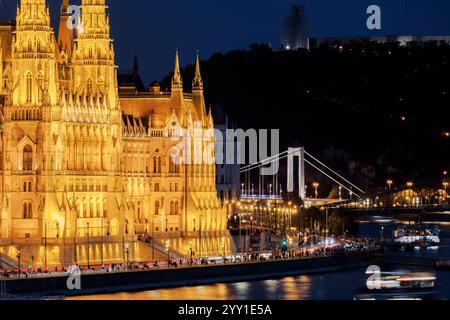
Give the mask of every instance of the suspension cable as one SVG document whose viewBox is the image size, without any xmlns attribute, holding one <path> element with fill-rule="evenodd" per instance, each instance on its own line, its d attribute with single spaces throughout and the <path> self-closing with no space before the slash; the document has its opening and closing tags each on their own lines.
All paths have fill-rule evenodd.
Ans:
<svg viewBox="0 0 450 320">
<path fill-rule="evenodd" d="M 309 161 L 305 159 L 306 164 L 307 163 L 326 176 L 330 179 L 332 180 L 345 189 L 355 195 L 359 198 L 363 198 L 357 194 L 352 190 L 348 188 L 336 180 L 332 177 L 330 176 L 322 170 L 313 164 Z"/>
<path fill-rule="evenodd" d="M 305 151 L 306 156 L 307 155 L 320 164 L 329 170 L 342 179 L 346 182 L 348 183 L 359 191 L 365 194 L 365 192 L 361 189 L 359 188 L 355 185 L 343 177 L 333 170 L 317 159 L 310 154 Z"/>
</svg>

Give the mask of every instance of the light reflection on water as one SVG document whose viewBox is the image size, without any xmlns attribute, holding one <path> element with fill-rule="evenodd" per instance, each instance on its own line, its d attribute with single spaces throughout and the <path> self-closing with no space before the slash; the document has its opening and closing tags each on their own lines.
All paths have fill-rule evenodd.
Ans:
<svg viewBox="0 0 450 320">
<path fill-rule="evenodd" d="M 294 277 L 287 277 L 282 279 L 210 285 L 165 289 L 132 293 L 123 293 L 70 298 L 81 300 L 212 300 L 247 300 L 252 299 L 259 300 L 351 300 L 359 293 L 366 279 L 365 268 L 361 268 L 352 270 Z M 434 258 L 440 257 L 446 259 L 450 259 L 450 226 L 441 224 L 441 245 L 438 250 L 423 250 L 411 252 L 399 253 L 405 255 L 409 255 L 413 257 Z M 450 272 L 437 272 L 437 289 L 439 293 L 439 298 L 450 299 Z M 362 231 L 379 235 L 379 225 L 364 225 Z"/>
<path fill-rule="evenodd" d="M 305 275 L 297 277 L 287 277 L 282 279 L 235 283 L 206 285 L 205 286 L 187 287 L 128 293 L 123 293 L 67 298 L 70 300 L 212 300 L 246 300 L 250 299 L 263 300 L 284 300 L 339 299 L 352 299 L 355 291 L 359 283 L 358 278 L 365 275 L 362 269 L 356 272 L 352 271 L 337 273 L 331 273 L 320 275 Z M 344 287 L 339 287 L 342 283 Z"/>
</svg>

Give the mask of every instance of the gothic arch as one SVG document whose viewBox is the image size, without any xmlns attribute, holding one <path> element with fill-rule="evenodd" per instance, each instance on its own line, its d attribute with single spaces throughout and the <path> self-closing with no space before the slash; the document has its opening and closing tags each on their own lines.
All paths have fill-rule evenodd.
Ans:
<svg viewBox="0 0 450 320">
<path fill-rule="evenodd" d="M 33 90 L 33 85 L 32 76 L 33 78 L 31 71 L 26 71 L 25 74 L 25 81 L 26 97 L 26 101 L 27 103 L 31 103 L 32 102 Z"/>
<path fill-rule="evenodd" d="M 30 200 L 25 200 L 23 203 L 23 210 L 22 208 L 23 219 L 33 219 L 33 202 Z"/>
<path fill-rule="evenodd" d="M 18 170 L 24 170 L 23 163 L 24 165 L 24 151 L 27 146 L 32 149 L 31 150 L 32 156 L 31 160 L 33 168 L 31 169 L 35 169 L 36 159 L 35 154 L 36 156 L 36 146 L 34 142 L 27 136 L 24 136 L 17 145 L 17 166 Z"/>
</svg>

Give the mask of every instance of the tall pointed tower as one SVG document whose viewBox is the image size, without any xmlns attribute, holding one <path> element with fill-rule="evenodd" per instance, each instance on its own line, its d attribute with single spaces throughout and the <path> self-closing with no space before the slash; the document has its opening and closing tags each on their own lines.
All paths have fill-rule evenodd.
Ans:
<svg viewBox="0 0 450 320">
<path fill-rule="evenodd" d="M 50 23 L 49 10 L 44 0 L 21 0 L 17 12 L 16 23 L 16 30 L 13 35 L 12 47 L 11 80 L 11 91 L 6 100 L 5 109 L 4 134 L 4 171 L 5 195 L 2 216 L 2 220 L 8 226 L 2 227 L 2 237 L 23 238 L 40 238 L 44 229 L 44 222 L 50 219 L 49 213 L 58 209 L 55 200 L 55 186 L 57 166 L 58 140 L 60 125 L 60 111 L 58 107 L 58 100 L 54 33 Z"/>
<path fill-rule="evenodd" d="M 70 6 L 69 0 L 62 0 L 60 19 L 59 29 L 58 34 L 58 46 L 61 54 L 69 60 L 72 54 L 72 48 L 74 37 L 74 31 L 70 28 L 69 28 L 68 24 L 71 18 L 71 14 L 68 10 Z"/>
<path fill-rule="evenodd" d="M 106 7 L 105 0 L 82 0 L 82 24 L 83 30 L 79 32 L 74 45 L 73 60 L 72 58 L 74 77 L 74 89 L 77 94 L 94 94 L 99 93 L 105 96 L 111 109 L 118 110 L 118 92 L 115 60 L 115 54 L 112 40 L 110 37 L 110 30 L 109 17 L 106 13 Z"/>
<path fill-rule="evenodd" d="M 17 19 L 16 31 L 13 38 L 12 59 L 12 71 L 14 87 L 12 98 L 12 103 L 13 107 L 25 108 L 31 113 L 33 118 L 41 118 L 42 111 L 41 107 L 44 102 L 50 105 L 55 105 L 57 101 L 55 69 L 56 70 L 55 52 L 54 33 L 50 25 L 50 19 L 49 10 L 44 0 L 21 0 L 17 13 Z"/>
<path fill-rule="evenodd" d="M 172 80 L 171 87 L 171 91 L 172 105 L 174 109 L 178 111 L 178 115 L 181 121 L 182 119 L 182 110 L 181 110 L 183 106 L 183 80 L 181 75 L 180 68 L 179 53 L 177 48 L 176 52 L 174 70 L 174 74 Z"/>
<path fill-rule="evenodd" d="M 192 83 L 192 97 L 194 105 L 196 106 L 198 110 L 196 110 L 203 123 L 203 127 L 207 125 L 207 118 L 205 102 L 203 92 L 203 80 L 201 75 L 200 66 L 200 60 L 198 52 L 197 53 L 194 77 Z"/>
<path fill-rule="evenodd" d="M 68 177 L 68 183 L 73 183 L 75 177 L 78 182 L 84 185 L 82 192 L 68 192 L 68 198 L 71 206 L 76 212 L 76 228 L 79 234 L 89 226 L 98 230 L 109 225 L 109 235 L 135 234 L 131 231 L 133 228 L 132 217 L 128 217 L 128 204 L 123 196 L 122 169 L 122 113 L 118 97 L 117 74 L 117 68 L 115 64 L 113 42 L 110 36 L 110 26 L 107 14 L 105 0 L 82 0 L 82 30 L 78 32 L 74 45 L 71 65 L 72 69 L 72 88 L 63 113 L 66 121 L 67 132 L 66 143 L 68 151 L 67 169 L 73 177 Z"/>
</svg>

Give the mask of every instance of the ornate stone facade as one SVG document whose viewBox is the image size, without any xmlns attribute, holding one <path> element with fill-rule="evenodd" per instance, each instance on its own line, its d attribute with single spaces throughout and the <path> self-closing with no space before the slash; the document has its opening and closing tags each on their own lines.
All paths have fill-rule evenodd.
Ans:
<svg viewBox="0 0 450 320">
<path fill-rule="evenodd" d="M 163 93 L 155 87 L 147 93 L 125 92 L 119 96 L 114 46 L 110 36 L 110 29 L 105 0 L 82 0 L 82 24 L 84 30 L 75 36 L 67 26 L 67 0 L 63 0 L 58 40 L 51 26 L 49 12 L 45 0 L 21 0 L 15 24 L 0 25 L 0 122 L 1 126 L 0 163 L 0 188 L 1 202 L 0 238 L 5 241 L 39 243 L 45 238 L 60 241 L 87 237 L 103 237 L 113 241 L 126 238 L 133 239 L 137 234 L 150 233 L 177 236 L 199 232 L 221 234 L 226 231 L 226 215 L 216 195 L 214 163 L 197 162 L 181 163 L 173 161 L 175 152 L 183 158 L 188 152 L 179 146 L 188 146 L 189 153 L 207 152 L 214 155 L 213 122 L 211 112 L 207 113 L 204 101 L 199 59 L 191 95 L 184 93 L 177 52 L 171 93 Z"/>
</svg>

